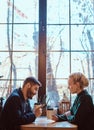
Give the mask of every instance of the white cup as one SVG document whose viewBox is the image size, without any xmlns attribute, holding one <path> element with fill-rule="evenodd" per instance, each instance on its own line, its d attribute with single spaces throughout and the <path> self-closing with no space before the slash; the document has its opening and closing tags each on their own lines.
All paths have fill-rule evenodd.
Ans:
<svg viewBox="0 0 94 130">
<path fill-rule="evenodd" d="M 57 109 L 55 108 L 48 108 L 46 111 L 46 115 L 48 119 L 52 119 L 52 115 L 57 114 Z"/>
</svg>

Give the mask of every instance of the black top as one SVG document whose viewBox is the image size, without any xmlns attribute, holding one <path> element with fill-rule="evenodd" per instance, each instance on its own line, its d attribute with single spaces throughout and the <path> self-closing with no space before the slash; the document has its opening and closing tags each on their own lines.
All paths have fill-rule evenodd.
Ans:
<svg viewBox="0 0 94 130">
<path fill-rule="evenodd" d="M 83 90 L 82 92 L 78 94 L 73 104 L 73 105 L 70 110 L 71 111 L 71 115 L 67 117 L 63 114 L 64 115 L 58 115 L 59 119 L 59 121 L 64 120 L 62 121 L 66 121 L 66 120 L 77 125 L 78 125 L 78 130 L 93 130 L 94 128 L 94 124 L 93 126 L 94 122 L 94 109 L 93 102 L 91 97 L 86 90 Z"/>
<path fill-rule="evenodd" d="M 18 130 L 19 126 L 21 125 L 30 123 L 34 121 L 36 117 L 35 118 L 35 114 L 32 111 L 31 107 L 30 106 L 29 100 L 25 101 L 25 100 L 22 93 L 21 88 L 17 89 L 15 89 L 11 94 L 8 99 L 7 99 L 5 104 L 2 110 L 0 118 L 0 123 L 2 126 L 3 127 L 7 129 L 5 130 Z"/>
</svg>

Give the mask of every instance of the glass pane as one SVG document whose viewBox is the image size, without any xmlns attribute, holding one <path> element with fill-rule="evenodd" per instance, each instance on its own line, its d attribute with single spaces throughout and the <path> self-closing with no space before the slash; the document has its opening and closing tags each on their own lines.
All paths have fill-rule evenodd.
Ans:
<svg viewBox="0 0 94 130">
<path fill-rule="evenodd" d="M 13 49 L 15 50 L 19 50 L 24 51 L 22 50 L 27 50 L 30 51 L 28 50 L 38 51 L 38 38 L 39 34 L 38 25 L 34 24 L 20 24 L 18 25 L 17 23 L 15 26 L 14 24 L 14 28 L 13 37 L 14 38 L 13 45 Z M 24 30 L 26 31 L 23 31 Z"/>
<path fill-rule="evenodd" d="M 70 98 L 70 93 L 68 88 L 68 84 L 66 79 L 60 79 L 58 80 L 54 78 L 49 78 L 51 79 L 47 79 L 47 84 L 46 89 L 47 97 L 50 99 L 48 105 L 52 106 L 56 106 L 60 105 L 58 104 L 61 99 L 62 101 L 63 95 L 64 92 L 67 96 L 69 100 Z"/>
<path fill-rule="evenodd" d="M 82 1 L 76 0 L 71 0 L 71 21 L 72 25 L 74 23 L 78 24 L 76 23 L 80 24 L 81 23 L 87 24 L 85 23 L 94 23 L 94 1 L 92 0 L 80 0 Z"/>
<path fill-rule="evenodd" d="M 1 9 L 0 14 L 0 23 L 11 23 L 12 21 L 12 0 L 2 0 L 2 2 L 0 2 L 0 11 Z"/>
<path fill-rule="evenodd" d="M 72 40 L 71 45 L 71 49 L 74 50 L 84 50 L 82 51 L 94 50 L 94 41 L 93 43 L 94 39 L 94 25 L 75 25 L 71 26 L 71 42 Z"/>
<path fill-rule="evenodd" d="M 5 100 L 13 90 L 14 89 L 20 87 L 21 87 L 21 86 L 23 82 L 24 81 L 18 80 L 19 81 L 15 80 L 6 79 L 8 80 L 2 79 L 4 80 L 0 80 L 0 97 L 3 97 Z M 10 86 L 10 84 L 11 84 L 11 85 Z"/>
<path fill-rule="evenodd" d="M 0 27 L 0 51 L 1 51 L 5 50 L 10 51 L 11 48 L 12 50 L 12 25 L 10 24 L 5 25 L 1 24 Z"/>
<path fill-rule="evenodd" d="M 13 72 L 13 78 L 16 79 L 24 79 L 28 76 L 34 75 L 32 76 L 38 77 L 38 54 L 35 52 L 13 52 L 13 66 L 14 64 L 13 70 L 16 70 L 14 71 Z"/>
<path fill-rule="evenodd" d="M 6 79 L 10 79 L 11 67 L 11 62 L 10 64 L 11 60 L 11 57 L 9 52 L 0 52 L 0 75 L 3 75 L 3 78 Z"/>
<path fill-rule="evenodd" d="M 23 0 L 14 0 L 14 22 L 17 23 L 38 23 L 39 19 L 38 21 L 39 17 L 39 0 L 31 0 L 33 1 L 29 0 L 24 0 L 24 3 Z"/>
<path fill-rule="evenodd" d="M 10 94 L 9 90 L 10 91 L 9 87 L 10 81 L 8 80 L 2 81 L 4 80 L 0 80 L 0 97 L 6 98 L 8 95 L 9 92 Z"/>
<path fill-rule="evenodd" d="M 69 22 L 69 1 L 67 0 L 58 0 L 60 1 L 56 0 L 47 0 L 47 24 L 65 24 L 63 23 L 68 24 Z"/>
<path fill-rule="evenodd" d="M 7 97 L 11 92 L 13 89 L 23 85 L 22 84 L 24 79 L 24 78 L 31 75 L 38 77 L 38 32 L 39 32 L 38 28 L 39 14 L 39 0 L 24 0 L 24 3 L 23 0 L 2 0 L 2 2 L 0 2 L 0 10 L 1 8 L 0 17 L 0 74 L 1 78 L 0 79 L 0 97 L 3 96 Z"/>
<path fill-rule="evenodd" d="M 47 56 L 47 78 L 53 77 L 51 78 L 64 78 L 68 77 L 70 71 L 69 68 L 70 67 L 69 64 L 69 53 L 67 52 L 49 52 Z"/>
<path fill-rule="evenodd" d="M 55 25 L 51 26 L 49 26 L 51 25 L 47 26 L 47 47 L 48 51 L 56 50 L 63 51 L 69 50 L 69 26 L 66 25 L 62 26 Z"/>
<path fill-rule="evenodd" d="M 90 52 L 72 52 L 71 55 L 71 71 L 74 72 L 79 71 L 85 74 L 88 78 L 92 78 L 93 76 L 92 71 L 93 73 L 93 68 L 94 66 L 92 66 L 91 54 L 88 53 Z"/>
</svg>

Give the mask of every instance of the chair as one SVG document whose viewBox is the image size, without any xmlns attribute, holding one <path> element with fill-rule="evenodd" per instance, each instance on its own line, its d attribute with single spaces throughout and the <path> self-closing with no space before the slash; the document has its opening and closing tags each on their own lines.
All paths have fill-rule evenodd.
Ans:
<svg viewBox="0 0 94 130">
<path fill-rule="evenodd" d="M 0 97 L 0 113 L 2 110 L 3 106 L 3 102 L 4 98 L 2 97 Z"/>
<path fill-rule="evenodd" d="M 70 109 L 70 102 L 68 101 L 63 101 L 59 103 L 59 114 L 63 114 L 64 113 Z"/>
</svg>

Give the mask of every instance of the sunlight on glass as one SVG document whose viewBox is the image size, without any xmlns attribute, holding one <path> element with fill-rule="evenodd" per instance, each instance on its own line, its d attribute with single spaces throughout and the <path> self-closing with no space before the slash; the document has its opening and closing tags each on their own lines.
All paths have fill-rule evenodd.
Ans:
<svg viewBox="0 0 94 130">
<path fill-rule="evenodd" d="M 65 0 L 58 0 L 60 1 L 56 0 L 47 0 L 47 15 L 48 13 L 47 18 L 47 24 L 56 24 L 69 23 L 69 1 Z"/>
<path fill-rule="evenodd" d="M 32 3 L 31 0 L 24 0 L 24 3 L 23 0 L 15 0 L 15 4 L 14 2 L 15 5 L 14 10 L 15 15 L 14 18 L 14 22 L 24 23 L 28 22 L 29 23 L 38 23 L 39 19 L 38 21 L 39 17 L 39 10 L 38 12 L 39 8 L 39 5 L 38 0 L 32 0 Z"/>
</svg>

